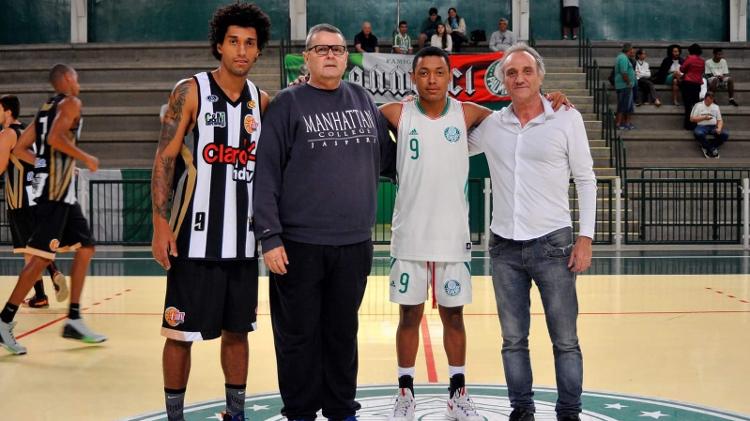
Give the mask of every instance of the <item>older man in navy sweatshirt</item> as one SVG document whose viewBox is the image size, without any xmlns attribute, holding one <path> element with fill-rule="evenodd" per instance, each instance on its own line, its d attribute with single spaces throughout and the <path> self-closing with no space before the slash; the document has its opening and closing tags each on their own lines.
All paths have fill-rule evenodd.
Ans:
<svg viewBox="0 0 750 421">
<path fill-rule="evenodd" d="M 289 420 L 313 420 L 320 409 L 330 420 L 354 420 L 358 405 L 355 400 L 358 364 L 357 355 L 358 310 L 362 300 L 372 261 L 371 229 L 375 221 L 377 184 L 381 172 L 395 172 L 395 145 L 389 138 L 387 124 L 364 89 L 341 80 L 348 58 L 345 39 L 338 28 L 323 23 L 311 28 L 306 41 L 305 62 L 310 70 L 310 82 L 280 91 L 267 110 L 258 149 L 254 198 L 254 229 L 261 242 L 265 263 L 270 271 L 270 299 L 280 390 L 284 405 L 282 412 Z"/>
</svg>

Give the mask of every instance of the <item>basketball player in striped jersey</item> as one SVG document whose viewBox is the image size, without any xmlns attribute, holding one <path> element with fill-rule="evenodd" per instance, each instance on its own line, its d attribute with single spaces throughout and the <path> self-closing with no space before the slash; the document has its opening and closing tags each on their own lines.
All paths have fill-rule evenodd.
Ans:
<svg viewBox="0 0 750 421">
<path fill-rule="evenodd" d="M 152 250 L 154 257 L 167 271 L 167 287 L 161 333 L 166 338 L 163 354 L 164 391 L 168 420 L 183 420 L 184 397 L 190 369 L 191 346 L 193 342 L 221 337 L 221 361 L 225 377 L 226 405 L 225 420 L 243 420 L 248 363 L 248 332 L 255 330 L 258 283 L 258 268 L 256 244 L 253 229 L 252 199 L 256 149 L 261 129 L 261 115 L 269 100 L 268 95 L 246 78 L 269 38 L 270 24 L 268 16 L 254 4 L 241 3 L 218 8 L 210 22 L 210 38 L 213 55 L 219 60 L 219 68 L 178 82 L 171 95 L 163 122 L 152 174 L 153 228 Z M 185 140 L 188 133 L 193 133 L 191 140 Z"/>
<path fill-rule="evenodd" d="M 23 253 L 34 226 L 34 217 L 30 199 L 35 166 L 22 161 L 11 154 L 25 126 L 18 119 L 20 108 L 20 102 L 16 96 L 10 95 L 0 96 L 0 126 L 5 127 L 0 133 L 0 174 L 4 173 L 5 193 L 8 220 L 10 226 L 14 253 Z M 68 294 L 68 289 L 65 277 L 57 268 L 52 261 L 47 269 L 52 280 L 58 302 L 65 300 Z M 34 284 L 35 294 L 23 302 L 32 308 L 44 308 L 49 307 L 49 300 L 45 293 L 41 276 Z M 27 264 L 30 255 L 24 255 L 24 259 Z"/>
<path fill-rule="evenodd" d="M 468 198 L 469 156 L 468 133 L 492 113 L 489 109 L 470 102 L 460 102 L 448 96 L 448 88 L 452 78 L 448 54 L 440 48 L 428 47 L 416 53 L 412 66 L 412 81 L 418 93 L 417 100 L 383 105 L 381 111 L 391 126 L 397 130 L 397 159 L 398 189 L 392 222 L 390 292 L 391 301 L 400 304 L 400 317 L 396 341 L 397 349 L 399 390 L 389 419 L 393 421 L 410 421 L 414 419 L 415 405 L 413 382 L 415 362 L 419 344 L 419 327 L 429 289 L 437 303 L 443 327 L 443 341 L 448 360 L 450 381 L 447 414 L 449 418 L 462 421 L 480 421 L 485 419 L 478 414 L 465 386 L 466 337 L 463 319 L 463 306 L 472 301 L 471 269 L 471 243 L 468 216 Z M 548 95 L 553 98 L 555 110 L 568 100 L 561 92 Z"/>
<path fill-rule="evenodd" d="M 13 319 L 23 298 L 43 271 L 55 257 L 57 251 L 76 250 L 71 271 L 71 287 L 69 312 L 63 328 L 63 337 L 90 343 L 105 342 L 106 337 L 91 330 L 80 317 L 80 298 L 89 263 L 94 253 L 94 241 L 87 222 L 76 199 L 74 184 L 75 160 L 81 160 L 90 171 L 97 171 L 99 163 L 97 158 L 76 147 L 81 125 L 81 102 L 77 95 L 81 92 L 76 71 L 67 65 L 58 64 L 51 69 L 49 79 L 57 94 L 40 107 L 32 125 L 23 132 L 13 151 L 14 155 L 35 166 L 33 193 L 35 220 L 34 230 L 27 242 L 25 253 L 33 255 L 22 271 L 8 302 L 0 313 L 0 335 L 4 346 L 16 354 L 26 354 L 26 348 L 16 342 L 12 332 Z M 32 145 L 37 146 L 35 156 Z"/>
</svg>

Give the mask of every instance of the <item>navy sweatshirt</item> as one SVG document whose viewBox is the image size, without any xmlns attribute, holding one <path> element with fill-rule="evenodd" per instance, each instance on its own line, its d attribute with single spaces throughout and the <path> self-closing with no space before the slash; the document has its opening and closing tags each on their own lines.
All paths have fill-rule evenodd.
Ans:
<svg viewBox="0 0 750 421">
<path fill-rule="evenodd" d="M 387 122 L 364 89 L 344 80 L 336 90 L 322 90 L 306 84 L 283 89 L 272 101 L 263 117 L 262 133 L 258 145 L 254 186 L 254 230 L 265 252 L 282 245 L 282 238 L 301 243 L 338 246 L 358 243 L 370 239 L 377 206 L 377 185 L 381 172 L 390 177 L 395 171 L 395 143 L 389 138 Z"/>
</svg>

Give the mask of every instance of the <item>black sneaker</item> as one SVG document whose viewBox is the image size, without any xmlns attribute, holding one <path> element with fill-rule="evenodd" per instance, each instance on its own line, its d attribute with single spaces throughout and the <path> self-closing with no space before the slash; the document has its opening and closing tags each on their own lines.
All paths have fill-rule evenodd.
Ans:
<svg viewBox="0 0 750 421">
<path fill-rule="evenodd" d="M 31 308 L 49 308 L 49 301 L 46 295 L 39 297 L 35 295 L 35 296 L 24 300 L 23 304 Z"/>
<path fill-rule="evenodd" d="M 717 159 L 720 157 L 718 148 L 714 148 L 711 152 L 711 157 Z"/>
<path fill-rule="evenodd" d="M 509 421 L 535 421 L 534 413 L 526 409 L 515 408 L 512 412 L 509 417 Z"/>
<path fill-rule="evenodd" d="M 568 415 L 558 416 L 557 419 L 559 421 L 581 421 L 580 416 L 577 414 L 573 415 Z"/>
<path fill-rule="evenodd" d="M 729 104 L 733 105 L 733 106 L 737 107 L 739 106 L 738 102 L 733 98 L 730 98 L 729 100 Z"/>
<path fill-rule="evenodd" d="M 701 150 L 705 158 L 708 159 L 712 157 L 712 154 L 705 148 L 701 147 Z"/>
</svg>

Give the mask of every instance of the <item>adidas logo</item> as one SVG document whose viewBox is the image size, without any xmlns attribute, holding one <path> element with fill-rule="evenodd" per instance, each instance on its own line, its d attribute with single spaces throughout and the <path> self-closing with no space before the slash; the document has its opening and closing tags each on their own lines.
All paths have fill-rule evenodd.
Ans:
<svg viewBox="0 0 750 421">
<path fill-rule="evenodd" d="M 416 129 L 412 129 L 410 133 L 408 134 L 413 135 L 418 135 L 418 131 L 417 133 Z"/>
</svg>

